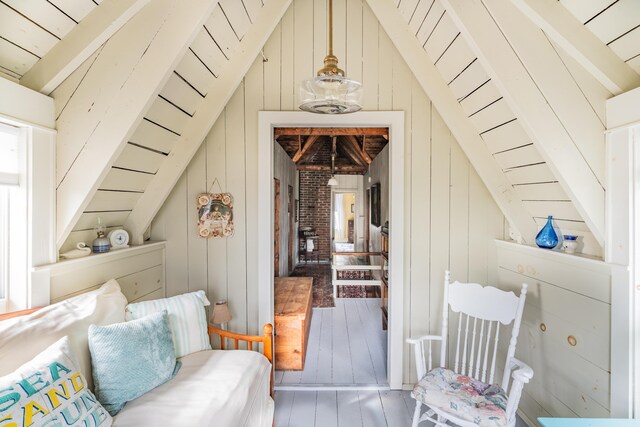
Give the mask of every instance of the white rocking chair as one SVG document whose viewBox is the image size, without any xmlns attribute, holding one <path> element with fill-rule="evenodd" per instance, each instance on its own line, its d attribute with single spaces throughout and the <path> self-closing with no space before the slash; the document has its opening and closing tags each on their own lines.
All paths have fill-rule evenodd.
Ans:
<svg viewBox="0 0 640 427">
<path fill-rule="evenodd" d="M 406 340 L 414 346 L 418 381 L 411 395 L 416 401 L 412 426 L 416 427 L 423 421 L 429 420 L 436 426 L 447 426 L 449 421 L 463 427 L 514 427 L 516 420 L 516 412 L 524 385 L 533 377 L 533 369 L 514 357 L 528 286 L 523 284 L 519 298 L 512 292 L 506 292 L 494 287 L 470 283 L 451 283 L 448 270 L 445 275 L 444 299 L 441 336 L 429 335 Z M 505 362 L 501 386 L 493 385 L 501 324 L 505 326 L 513 325 Z M 456 350 L 453 370 L 445 369 L 448 331 L 449 307 L 453 313 L 459 313 L 457 337 L 452 336 L 456 341 Z M 440 366 L 432 370 L 432 341 L 441 341 Z M 421 415 L 422 404 L 428 409 Z"/>
</svg>

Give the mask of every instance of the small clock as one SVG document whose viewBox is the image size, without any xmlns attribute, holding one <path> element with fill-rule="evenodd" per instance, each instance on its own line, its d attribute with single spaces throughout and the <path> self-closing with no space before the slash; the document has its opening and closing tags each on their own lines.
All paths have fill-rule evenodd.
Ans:
<svg viewBox="0 0 640 427">
<path fill-rule="evenodd" d="M 108 237 L 110 241 L 111 245 L 111 250 L 115 250 L 120 249 L 127 248 L 130 246 L 128 245 L 129 239 L 129 235 L 126 230 L 122 229 L 116 229 L 109 232 Z"/>
</svg>

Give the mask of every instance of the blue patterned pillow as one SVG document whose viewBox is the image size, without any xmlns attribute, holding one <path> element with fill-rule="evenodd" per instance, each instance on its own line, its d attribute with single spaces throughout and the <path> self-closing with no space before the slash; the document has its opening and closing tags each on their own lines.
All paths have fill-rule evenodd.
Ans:
<svg viewBox="0 0 640 427">
<path fill-rule="evenodd" d="M 116 415 L 127 402 L 139 397 L 173 377 L 179 368 L 176 359 L 167 312 L 161 311 L 140 319 L 104 326 L 90 325 L 89 330 L 89 348 L 91 353 L 93 376 L 96 396 L 111 415 Z"/>
</svg>

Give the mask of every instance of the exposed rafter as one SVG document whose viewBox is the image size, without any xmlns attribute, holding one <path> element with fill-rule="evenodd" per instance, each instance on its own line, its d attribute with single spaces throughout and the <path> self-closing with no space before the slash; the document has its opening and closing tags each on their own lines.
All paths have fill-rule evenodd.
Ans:
<svg viewBox="0 0 640 427">
<path fill-rule="evenodd" d="M 352 163 L 363 166 L 368 166 L 361 154 L 359 148 L 355 148 L 350 142 L 346 141 L 345 137 L 339 137 L 340 144 L 337 145 L 339 152 L 349 158 Z"/>
<path fill-rule="evenodd" d="M 520 121 L 563 188 L 568 195 L 598 241 L 602 246 L 604 237 L 604 222 L 605 192 L 597 177 L 569 133 L 579 135 L 580 143 L 603 144 L 603 129 L 594 127 L 598 120 L 566 68 L 541 31 L 528 20 L 512 3 L 501 0 L 488 0 L 472 2 L 461 0 L 442 0 L 447 11 Z M 563 77 L 567 84 L 562 84 Z"/>
<path fill-rule="evenodd" d="M 142 243 L 142 236 L 159 210 L 200 146 L 202 142 L 242 80 L 267 40 L 293 0 L 269 0 L 263 7 L 224 68 L 209 90 L 206 97 L 183 131 L 170 155 L 164 162 L 129 216 L 124 226 L 131 232 L 134 245 Z"/>
<path fill-rule="evenodd" d="M 318 135 L 310 135 L 306 140 L 302 148 L 296 153 L 292 159 L 294 163 L 298 163 L 310 157 L 313 150 L 311 150 L 314 146 L 323 144 Z M 318 147 L 314 150 L 317 151 Z"/>
<path fill-rule="evenodd" d="M 514 4 L 552 39 L 562 47 L 603 85 L 615 95 L 622 93 L 640 86 L 640 76 L 599 39 L 580 22 L 558 0 L 513 0 Z"/>
<path fill-rule="evenodd" d="M 279 127 L 274 130 L 274 137 L 285 136 L 295 136 L 300 135 L 305 136 L 316 135 L 333 136 L 356 135 L 376 135 L 388 138 L 388 128 L 303 128 Z"/>
<path fill-rule="evenodd" d="M 505 216 L 517 232 L 521 234 L 525 241 L 531 242 L 537 231 L 537 226 L 490 152 L 455 97 L 430 59 L 392 2 L 385 0 L 367 0 L 369 6 L 413 73 L 416 79 L 433 103 Z"/>
<path fill-rule="evenodd" d="M 366 172 L 369 168 L 365 166 L 353 165 L 343 165 L 341 166 L 335 166 L 333 171 L 337 174 L 350 174 L 348 173 L 360 174 Z M 296 169 L 300 171 L 331 171 L 331 167 L 324 165 L 297 165 Z"/>
<path fill-rule="evenodd" d="M 134 17 L 107 42 L 58 120 L 58 135 L 57 240 L 58 248 L 62 245 L 83 212 L 150 106 L 217 3 L 210 0 L 189 0 L 187 4 L 166 0 L 156 0 Z"/>
<path fill-rule="evenodd" d="M 20 79 L 20 84 L 42 93 L 48 95 L 101 46 L 147 4 L 151 0 L 105 0 L 95 8 Z"/>
<path fill-rule="evenodd" d="M 364 143 L 362 147 L 361 147 L 354 135 L 349 135 L 342 138 L 342 139 L 352 146 L 354 150 L 358 153 L 360 157 L 367 165 L 371 164 L 372 160 L 369 156 L 364 149 Z M 363 138 L 366 140 L 366 134 Z"/>
</svg>

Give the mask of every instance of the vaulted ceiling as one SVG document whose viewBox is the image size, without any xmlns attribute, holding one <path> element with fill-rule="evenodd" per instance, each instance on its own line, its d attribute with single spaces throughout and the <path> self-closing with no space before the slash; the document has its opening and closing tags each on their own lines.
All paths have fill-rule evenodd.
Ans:
<svg viewBox="0 0 640 427">
<path fill-rule="evenodd" d="M 189 7 L 171 0 L 0 0 L 0 75 L 55 97 L 58 134 L 58 246 L 87 238 L 98 215 L 111 226 L 126 226 L 137 243 L 235 90 L 292 0 L 189 0 Z M 640 85 L 640 2 L 635 0 L 365 0 L 428 95 L 507 218 L 524 240 L 529 242 L 548 214 L 554 215 L 563 229 L 578 232 L 597 245 L 603 245 L 605 184 L 604 161 L 605 100 Z M 359 136 L 341 136 L 337 145 L 338 161 L 361 162 L 376 155 Z M 311 139 L 282 136 L 278 140 L 293 158 Z M 316 140 L 326 142 L 313 149 L 327 149 L 326 136 Z"/>
</svg>

